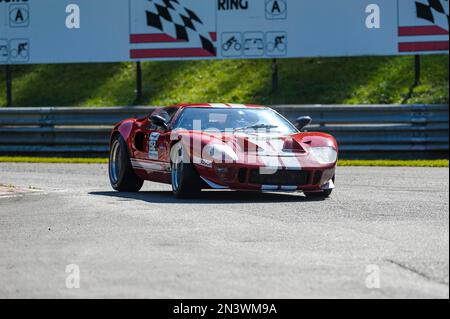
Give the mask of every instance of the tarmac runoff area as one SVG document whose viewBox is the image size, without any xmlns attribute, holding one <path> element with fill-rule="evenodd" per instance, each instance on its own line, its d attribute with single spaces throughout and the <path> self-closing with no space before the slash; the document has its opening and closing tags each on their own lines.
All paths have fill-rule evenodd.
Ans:
<svg viewBox="0 0 450 319">
<path fill-rule="evenodd" d="M 106 165 L 65 164 L 24 164 L 0 163 L 0 298 L 318 298 L 449 298 L 449 168 L 406 168 L 346 167 L 338 168 L 335 191 L 330 199 L 322 201 L 308 199 L 301 194 L 273 193 L 260 194 L 225 191 L 207 191 L 197 200 L 177 200 L 171 195 L 170 186 L 146 182 L 143 191 L 134 194 L 113 192 L 109 184 Z"/>
</svg>

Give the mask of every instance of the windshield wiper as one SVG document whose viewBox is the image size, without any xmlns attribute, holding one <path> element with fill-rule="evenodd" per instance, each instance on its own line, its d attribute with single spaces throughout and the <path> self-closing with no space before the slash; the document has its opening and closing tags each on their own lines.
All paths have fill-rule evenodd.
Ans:
<svg viewBox="0 0 450 319">
<path fill-rule="evenodd" d="M 261 124 L 255 124 L 257 125 L 246 126 L 248 127 L 235 128 L 234 131 L 238 131 L 250 129 L 270 129 L 277 128 L 279 127 L 275 125 Z"/>
</svg>

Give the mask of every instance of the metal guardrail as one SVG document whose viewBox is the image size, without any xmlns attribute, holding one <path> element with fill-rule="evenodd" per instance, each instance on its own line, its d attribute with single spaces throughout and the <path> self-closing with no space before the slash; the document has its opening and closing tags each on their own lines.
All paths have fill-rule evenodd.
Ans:
<svg viewBox="0 0 450 319">
<path fill-rule="evenodd" d="M 335 136 L 339 143 L 342 154 L 347 157 L 360 158 L 425 157 L 448 156 L 449 146 L 449 105 L 424 105 L 390 106 L 383 105 L 357 106 L 330 105 L 324 106 L 306 106 L 281 105 L 272 107 L 292 121 L 303 114 L 313 117 L 313 125 L 307 129 L 314 131 L 328 132 Z M 108 140 L 111 129 L 114 124 L 126 118 L 143 117 L 152 112 L 153 107 L 118 107 L 96 108 L 60 107 L 48 107 L 44 108 L 0 108 L 0 154 L 17 155 L 47 155 L 88 156 L 105 156 L 108 151 Z"/>
</svg>

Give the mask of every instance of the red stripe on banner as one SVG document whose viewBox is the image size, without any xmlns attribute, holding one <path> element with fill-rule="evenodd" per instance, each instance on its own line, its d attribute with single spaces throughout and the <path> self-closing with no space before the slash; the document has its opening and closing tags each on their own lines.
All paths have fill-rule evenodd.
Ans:
<svg viewBox="0 0 450 319">
<path fill-rule="evenodd" d="M 438 26 L 409 26 L 407 27 L 399 27 L 398 32 L 400 37 L 401 36 L 413 36 L 432 35 L 446 35 L 450 33 L 446 30 Z"/>
<path fill-rule="evenodd" d="M 134 49 L 130 51 L 130 55 L 132 59 L 147 58 L 173 58 L 182 57 L 180 58 L 187 57 L 211 57 L 216 55 L 203 49 L 199 48 L 185 48 L 181 49 Z"/>
<path fill-rule="evenodd" d="M 172 37 L 166 34 L 131 34 L 130 37 L 130 43 L 158 43 L 179 42 L 187 42 L 184 40 L 179 40 Z"/>
<path fill-rule="evenodd" d="M 188 42 L 185 40 L 179 40 L 172 37 L 166 34 L 131 34 L 130 37 L 130 43 L 134 44 L 139 43 L 165 43 L 184 42 Z M 209 34 L 212 40 L 215 41 L 217 40 L 217 33 L 215 32 L 210 32 Z"/>
<path fill-rule="evenodd" d="M 399 51 L 402 52 L 426 51 L 442 51 L 449 50 L 449 42 L 447 41 L 436 41 L 432 42 L 409 42 L 399 43 Z"/>
</svg>

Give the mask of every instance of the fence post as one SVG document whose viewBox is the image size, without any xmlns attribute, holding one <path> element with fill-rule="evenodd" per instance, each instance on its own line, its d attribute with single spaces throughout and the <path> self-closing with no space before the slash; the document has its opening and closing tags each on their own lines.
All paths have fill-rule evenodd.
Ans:
<svg viewBox="0 0 450 319">
<path fill-rule="evenodd" d="M 139 61 L 137 62 L 136 63 L 136 80 L 135 99 L 135 104 L 141 104 L 142 100 L 142 73 L 141 62 Z"/>
<path fill-rule="evenodd" d="M 11 105 L 12 107 L 12 73 L 11 66 L 9 65 L 5 65 L 5 73 L 6 91 L 6 106 L 10 107 Z"/>
</svg>

